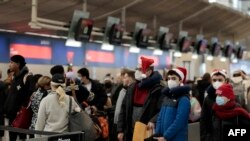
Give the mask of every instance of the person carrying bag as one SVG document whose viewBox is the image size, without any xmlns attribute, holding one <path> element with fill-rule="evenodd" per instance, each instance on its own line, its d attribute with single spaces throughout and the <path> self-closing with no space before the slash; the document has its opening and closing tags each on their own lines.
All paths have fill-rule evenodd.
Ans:
<svg viewBox="0 0 250 141">
<path fill-rule="evenodd" d="M 85 140 L 88 141 L 93 141 L 98 138 L 98 134 L 94 124 L 92 120 L 88 114 L 83 110 L 82 110 L 79 112 L 72 112 L 72 99 L 70 96 L 69 113 L 69 122 L 68 124 L 69 132 L 82 131 L 85 133 Z"/>
<path fill-rule="evenodd" d="M 30 102 L 27 107 L 23 106 L 22 106 L 18 112 L 16 117 L 12 123 L 11 126 L 17 128 L 28 129 L 31 123 L 32 115 L 33 113 L 30 107 Z"/>
<path fill-rule="evenodd" d="M 137 121 L 135 124 L 135 126 L 133 136 L 133 141 L 146 141 L 144 140 L 148 141 L 152 141 L 148 139 L 153 135 L 153 130 L 151 129 L 147 130 L 147 125 L 141 122 Z"/>
</svg>

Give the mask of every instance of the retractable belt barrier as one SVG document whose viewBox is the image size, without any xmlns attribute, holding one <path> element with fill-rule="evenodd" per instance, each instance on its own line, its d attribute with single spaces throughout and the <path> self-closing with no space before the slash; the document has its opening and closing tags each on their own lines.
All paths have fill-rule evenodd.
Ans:
<svg viewBox="0 0 250 141">
<path fill-rule="evenodd" d="M 14 128 L 10 126 L 0 126 L 0 130 L 6 130 L 8 131 L 21 133 L 28 134 L 34 134 L 43 135 L 47 135 L 48 137 L 41 138 L 37 138 L 26 140 L 29 141 L 65 141 L 84 141 L 84 134 L 83 132 L 79 132 L 65 133 L 63 134 L 55 132 L 48 132 L 44 131 L 30 130 L 26 129 Z M 188 135 L 189 141 L 200 141 L 200 137 L 199 132 L 200 134 L 199 127 L 199 122 L 195 122 L 197 123 L 190 123 L 188 126 Z M 71 140 L 66 140 L 69 139 Z"/>
<path fill-rule="evenodd" d="M 31 134 L 46 135 L 53 135 L 58 134 L 60 133 L 54 132 L 41 131 L 35 130 L 24 129 L 18 128 L 14 128 L 10 126 L 0 126 L 0 130 L 5 130 L 13 132 L 21 133 L 26 134 Z"/>
<path fill-rule="evenodd" d="M 44 131 L 30 130 L 26 129 L 14 128 L 10 126 L 0 126 L 0 130 L 5 130 L 13 132 L 21 133 L 26 134 L 31 134 L 46 135 L 46 137 L 34 138 L 28 139 L 24 141 L 85 141 L 85 136 L 84 132 L 72 132 L 66 133 L 48 132 Z"/>
<path fill-rule="evenodd" d="M 26 141 L 85 141 L 85 134 L 82 132 L 69 132 L 71 133 L 66 133 L 53 135 L 45 137 L 38 138 L 34 138 L 25 140 Z"/>
</svg>

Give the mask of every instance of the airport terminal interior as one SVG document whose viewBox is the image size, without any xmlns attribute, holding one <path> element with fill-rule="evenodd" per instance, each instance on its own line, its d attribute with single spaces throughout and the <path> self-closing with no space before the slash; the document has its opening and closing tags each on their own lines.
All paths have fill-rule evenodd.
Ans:
<svg viewBox="0 0 250 141">
<path fill-rule="evenodd" d="M 250 0 L 0 0 L 0 141 L 145 141 L 227 141 L 233 138 L 240 141 L 249 140 L 250 134 Z"/>
</svg>

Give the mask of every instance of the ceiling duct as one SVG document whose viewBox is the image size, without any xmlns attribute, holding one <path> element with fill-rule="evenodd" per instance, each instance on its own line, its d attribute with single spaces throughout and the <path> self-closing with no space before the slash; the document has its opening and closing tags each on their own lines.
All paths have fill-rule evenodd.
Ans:
<svg viewBox="0 0 250 141">
<path fill-rule="evenodd" d="M 0 0 L 0 4 L 3 4 L 10 1 L 11 0 Z"/>
</svg>

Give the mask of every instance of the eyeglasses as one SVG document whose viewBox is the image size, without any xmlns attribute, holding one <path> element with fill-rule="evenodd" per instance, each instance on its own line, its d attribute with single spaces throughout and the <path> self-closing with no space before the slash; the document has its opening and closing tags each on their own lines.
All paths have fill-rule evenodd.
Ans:
<svg viewBox="0 0 250 141">
<path fill-rule="evenodd" d="M 221 79 L 212 79 L 213 82 L 220 81 L 218 82 L 223 82 L 225 80 Z"/>
<path fill-rule="evenodd" d="M 237 77 L 241 76 L 241 74 L 233 74 L 233 77 Z"/>
<path fill-rule="evenodd" d="M 177 80 L 177 78 L 175 77 L 168 77 L 167 80 Z"/>
</svg>

